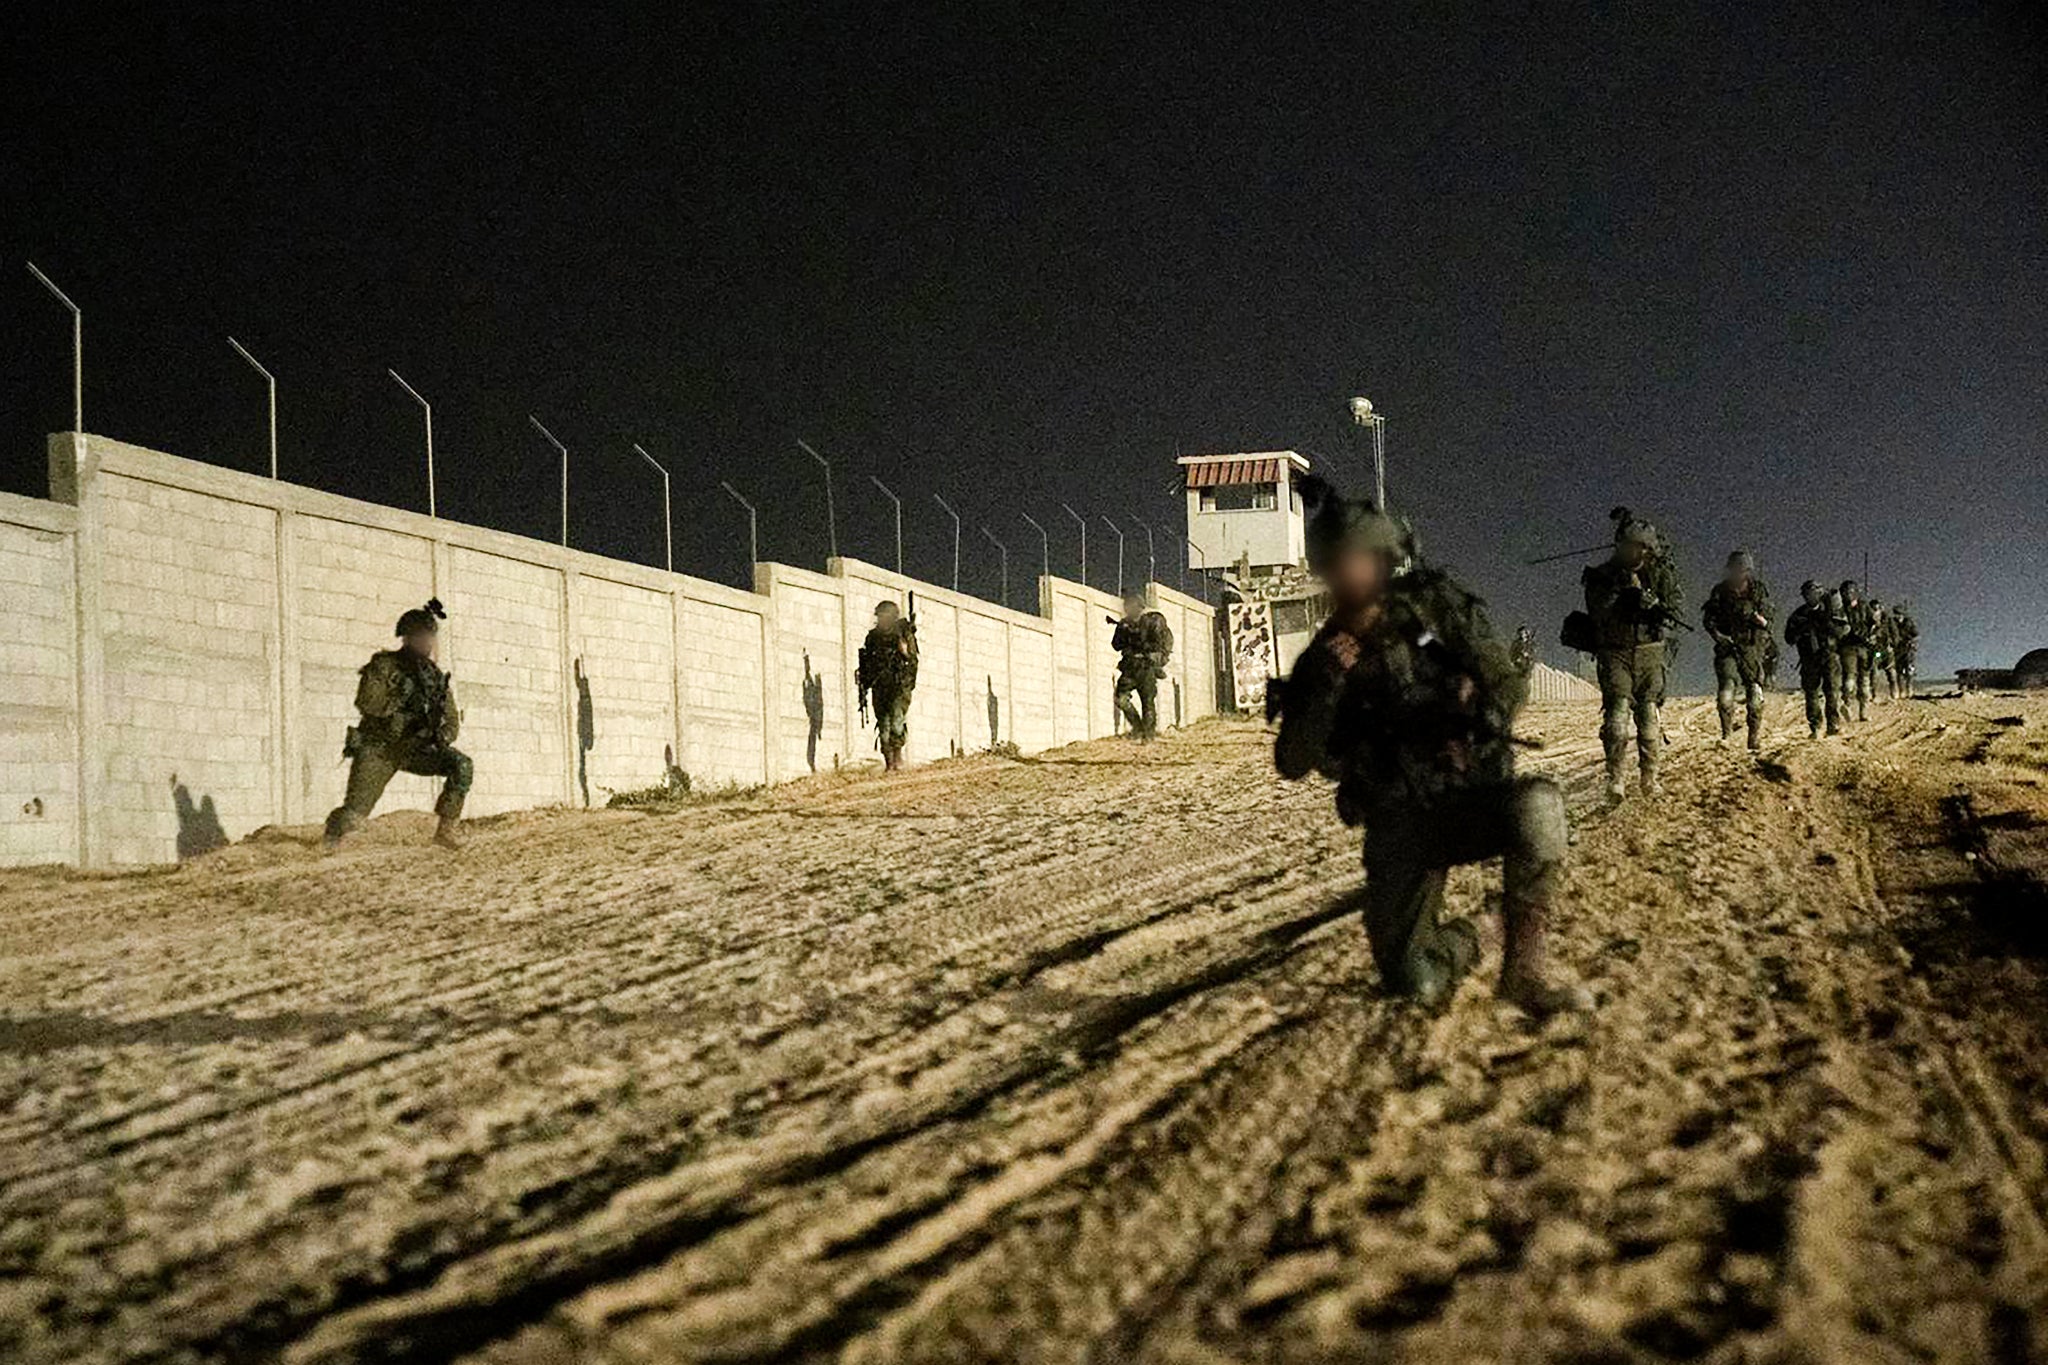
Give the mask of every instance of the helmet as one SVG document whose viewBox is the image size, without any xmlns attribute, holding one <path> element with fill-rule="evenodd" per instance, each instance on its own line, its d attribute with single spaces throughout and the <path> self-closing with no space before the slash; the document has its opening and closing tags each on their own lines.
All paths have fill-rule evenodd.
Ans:
<svg viewBox="0 0 2048 1365">
<path fill-rule="evenodd" d="M 1634 518 L 1617 523 L 1615 539 L 1617 545 L 1638 544 L 1654 554 L 1658 548 L 1659 542 L 1656 528 L 1650 523 L 1641 519 Z"/>
<path fill-rule="evenodd" d="M 1818 581 L 1809 579 L 1802 583 L 1800 591 L 1803 598 L 1809 602 L 1817 602 L 1824 594 L 1824 588 Z"/>
<path fill-rule="evenodd" d="M 1400 564 L 1411 556 L 1411 540 L 1403 524 L 1375 507 L 1370 501 L 1345 499 L 1324 481 L 1307 475 L 1300 482 L 1305 502 L 1314 504 L 1306 526 L 1307 550 L 1310 568 L 1319 570 L 1329 564 L 1341 552 L 1350 548 L 1386 554 Z"/>
<path fill-rule="evenodd" d="M 1754 574 L 1755 566 L 1754 557 L 1751 552 L 1745 549 L 1736 549 L 1730 553 L 1726 562 L 1725 569 L 1732 571 L 1738 570 L 1746 574 Z"/>
<path fill-rule="evenodd" d="M 394 629 L 394 635 L 404 637 L 420 633 L 435 634 L 438 630 L 438 621 L 446 619 L 446 611 L 438 598 L 432 598 L 422 607 L 410 609 L 400 615 Z"/>
<path fill-rule="evenodd" d="M 1858 585 L 1854 579 L 1847 579 L 1841 583 L 1839 591 L 1846 597 L 1858 595 Z"/>
</svg>

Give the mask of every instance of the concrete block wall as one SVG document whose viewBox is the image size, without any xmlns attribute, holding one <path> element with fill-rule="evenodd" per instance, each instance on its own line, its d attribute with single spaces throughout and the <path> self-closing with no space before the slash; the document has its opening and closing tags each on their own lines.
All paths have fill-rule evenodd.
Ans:
<svg viewBox="0 0 2048 1365">
<path fill-rule="evenodd" d="M 1600 693 L 1596 684 L 1572 674 L 1545 664 L 1536 663 L 1529 681 L 1529 700 L 1533 702 L 1550 702 L 1598 700 Z"/>
<path fill-rule="evenodd" d="M 654 589 L 590 575 L 576 576 L 577 636 L 573 665 L 579 800 L 600 807 L 613 793 L 646 789 L 661 784 L 677 736 L 675 615 L 671 596 Z"/>
<path fill-rule="evenodd" d="M 223 842 L 227 828 L 245 831 L 276 819 L 281 788 L 277 734 L 280 659 L 277 518 L 271 510 L 103 470 L 99 479 L 101 545 L 99 581 L 102 715 L 100 763 L 89 777 L 108 861 L 123 864 L 163 861 L 163 851 L 198 852 Z"/>
<path fill-rule="evenodd" d="M 0 865 L 74 862 L 79 849 L 79 747 L 76 589 L 76 513 L 70 508 L 0 493 L 0 601 L 5 603 L 5 637 L 0 639 Z"/>
<path fill-rule="evenodd" d="M 857 722 L 853 682 L 858 650 L 879 600 L 917 601 L 922 667 L 911 715 L 913 762 L 984 749 L 994 740 L 1030 751 L 1112 732 L 1109 595 L 1053 578 L 1040 582 L 1041 615 L 1019 612 L 846 559 L 822 572 L 760 564 L 752 592 L 206 465 L 91 435 L 61 434 L 50 442 L 52 500 L 0 498 L 0 582 L 10 605 L 1 636 L 0 865 L 67 860 L 97 866 L 170 862 L 274 823 L 313 824 L 340 800 L 347 771 L 340 754 L 361 664 L 392 641 L 397 614 L 438 595 L 449 613 L 440 644 L 465 716 L 461 744 L 476 762 L 470 814 L 590 800 L 661 783 L 671 754 L 701 787 L 785 780 L 835 762 L 873 762 L 872 733 Z M 1215 709 L 1202 605 L 1155 584 L 1150 593 L 1181 639 L 1173 669 L 1187 722 Z M 433 780 L 400 775 L 379 809 L 426 808 L 436 796 Z"/>
</svg>

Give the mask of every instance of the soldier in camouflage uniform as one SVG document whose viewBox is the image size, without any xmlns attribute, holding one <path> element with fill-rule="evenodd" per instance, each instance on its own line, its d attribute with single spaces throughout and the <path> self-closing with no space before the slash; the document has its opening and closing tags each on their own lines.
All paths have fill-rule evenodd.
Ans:
<svg viewBox="0 0 2048 1365">
<path fill-rule="evenodd" d="M 1840 690 L 1841 680 L 1838 644 L 1844 625 L 1831 597 L 1817 581 L 1809 580 L 1801 586 L 1802 604 L 1789 615 L 1784 633 L 1786 643 L 1796 648 L 1810 737 L 1820 738 L 1824 719 L 1827 735 L 1840 734 Z"/>
<path fill-rule="evenodd" d="M 1455 865 L 1503 857 L 1506 941 L 1500 995 L 1535 1015 L 1593 1006 L 1584 988 L 1553 985 L 1545 969 L 1545 925 L 1559 896 L 1568 831 L 1562 794 L 1547 778 L 1516 778 L 1510 726 L 1525 693 L 1524 682 L 1487 622 L 1480 601 L 1448 576 L 1415 560 L 1405 528 L 1367 503 L 1343 500 L 1319 480 L 1304 479 L 1310 563 L 1331 591 L 1333 614 L 1297 661 L 1277 700 L 1282 714 L 1275 754 L 1281 776 L 1295 780 L 1317 770 L 1338 780 L 1337 808 L 1348 824 L 1364 823 L 1365 923 L 1384 988 L 1435 1006 L 1447 999 L 1478 957 L 1478 932 L 1468 919 L 1441 922 L 1446 871 Z"/>
<path fill-rule="evenodd" d="M 1728 557 L 1723 578 L 1711 590 L 1702 611 L 1703 624 L 1713 642 L 1721 743 L 1732 738 L 1738 699 L 1746 709 L 1748 749 L 1760 749 L 1767 658 L 1771 650 L 1771 606 L 1767 586 L 1755 572 L 1754 559 L 1747 550 L 1736 550 Z"/>
<path fill-rule="evenodd" d="M 1603 701 L 1602 739 L 1605 752 L 1608 802 L 1624 800 L 1628 744 L 1632 721 L 1643 793 L 1657 794 L 1662 744 L 1658 708 L 1664 694 L 1667 660 L 1666 638 L 1675 618 L 1675 606 L 1666 602 L 1650 584 L 1656 575 L 1652 563 L 1658 542 L 1655 528 L 1642 519 L 1618 520 L 1615 554 L 1606 562 L 1588 568 L 1581 574 L 1587 611 L 1592 620 L 1596 644 L 1597 674 Z"/>
<path fill-rule="evenodd" d="M 1913 689 L 1919 631 L 1908 604 L 1902 602 L 1897 605 L 1892 614 L 1892 629 L 1895 666 L 1900 685 L 1901 695 L 1910 699 Z"/>
<path fill-rule="evenodd" d="M 1853 700 L 1858 722 L 1867 720 L 1867 707 L 1873 693 L 1872 664 L 1871 656 L 1874 643 L 1874 622 L 1870 606 L 1862 598 L 1859 587 L 1854 580 L 1844 580 L 1840 592 L 1845 629 L 1837 644 L 1841 668 L 1842 710 L 1846 719 L 1849 703 Z"/>
<path fill-rule="evenodd" d="M 361 716 L 360 726 L 350 728 L 343 749 L 352 760 L 343 804 L 329 814 L 324 839 L 331 848 L 368 818 L 391 778 L 398 772 L 445 778 L 435 810 L 439 818 L 434 841 L 449 850 L 461 847 L 456 831 L 474 772 L 470 758 L 454 747 L 461 720 L 450 677 L 437 666 L 438 622 L 446 616 L 438 599 L 402 614 L 394 628 L 402 647 L 375 654 L 360 671 L 355 705 Z"/>
<path fill-rule="evenodd" d="M 918 664 L 918 649 L 914 622 L 903 618 L 894 602 L 884 601 L 875 609 L 875 622 L 859 651 L 856 678 L 857 693 L 865 707 L 871 700 L 878 741 L 888 771 L 900 770 L 907 737 L 907 716 L 916 683 Z"/>
<path fill-rule="evenodd" d="M 1124 618 L 1116 622 L 1111 644 L 1120 656 L 1113 700 L 1130 733 L 1139 740 L 1155 739 L 1158 730 L 1157 691 L 1173 649 L 1173 635 L 1163 613 L 1149 609 L 1142 593 L 1126 596 Z M 1132 702 L 1135 693 L 1139 704 Z"/>
<path fill-rule="evenodd" d="M 1510 659 L 1518 674 L 1526 680 L 1531 676 L 1538 660 L 1534 632 L 1528 625 L 1521 625 L 1517 630 L 1510 647 Z"/>
<path fill-rule="evenodd" d="M 1887 700 L 1895 700 L 1897 695 L 1896 678 L 1893 671 L 1893 632 L 1890 617 L 1882 600 L 1872 598 L 1869 603 L 1871 618 L 1871 643 L 1870 654 L 1872 700 L 1876 700 L 1880 685 L 1884 688 Z"/>
</svg>

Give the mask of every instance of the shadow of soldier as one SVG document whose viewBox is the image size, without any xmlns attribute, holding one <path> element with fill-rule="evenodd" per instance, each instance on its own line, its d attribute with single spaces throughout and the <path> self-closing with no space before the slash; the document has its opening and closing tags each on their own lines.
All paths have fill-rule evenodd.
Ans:
<svg viewBox="0 0 2048 1365">
<path fill-rule="evenodd" d="M 824 681 L 822 673 L 813 673 L 809 654 L 806 650 L 802 656 L 805 673 L 802 695 L 807 718 L 807 763 L 810 771 L 817 772 L 817 747 L 824 728 L 825 716 Z"/>
<path fill-rule="evenodd" d="M 582 661 L 579 657 L 574 662 L 574 674 L 578 695 L 577 708 L 578 778 L 584 806 L 588 808 L 591 804 L 588 774 L 588 757 L 595 743 L 594 704 L 589 678 L 584 670 Z"/>
<path fill-rule="evenodd" d="M 993 687 L 992 675 L 987 675 L 987 687 L 986 706 L 989 731 L 989 748 L 994 749 L 999 746 L 1000 700 Z"/>
<path fill-rule="evenodd" d="M 171 778 L 172 792 L 179 827 L 176 839 L 177 858 L 181 861 L 208 853 L 226 846 L 230 842 L 219 819 L 213 798 L 207 794 L 196 805 L 189 789 L 173 774 Z"/>
</svg>

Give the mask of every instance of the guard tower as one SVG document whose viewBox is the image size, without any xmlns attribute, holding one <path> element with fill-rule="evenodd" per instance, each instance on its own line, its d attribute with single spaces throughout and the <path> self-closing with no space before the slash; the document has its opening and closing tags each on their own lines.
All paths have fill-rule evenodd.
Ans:
<svg viewBox="0 0 2048 1365">
<path fill-rule="evenodd" d="M 1311 468 L 1308 459 L 1293 450 L 1255 453 L 1181 456 L 1177 462 L 1184 470 L 1188 542 L 1192 567 L 1219 571 L 1245 562 L 1255 575 L 1301 568 L 1306 554 L 1303 506 L 1296 479 Z"/>
</svg>

